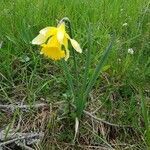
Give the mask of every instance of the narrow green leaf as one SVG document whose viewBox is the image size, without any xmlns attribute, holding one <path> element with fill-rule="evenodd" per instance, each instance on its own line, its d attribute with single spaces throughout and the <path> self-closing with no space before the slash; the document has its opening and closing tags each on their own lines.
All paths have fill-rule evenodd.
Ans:
<svg viewBox="0 0 150 150">
<path fill-rule="evenodd" d="M 77 111 L 76 112 L 78 118 L 80 119 L 85 106 L 86 100 L 88 96 L 88 95 L 96 81 L 97 77 L 99 76 L 99 72 L 101 71 L 106 60 L 107 59 L 111 49 L 112 49 L 113 41 L 114 43 L 114 37 L 112 37 L 112 39 L 110 43 L 104 52 L 104 53 L 96 68 L 94 74 L 93 72 L 93 76 L 92 76 L 88 85 L 85 91 L 85 92 L 81 98 L 80 96 L 80 98 L 76 104 Z M 89 57 L 88 55 L 87 57 Z"/>
<path fill-rule="evenodd" d="M 88 45 L 86 57 L 85 71 L 84 74 L 83 80 L 82 84 L 83 83 L 81 88 L 81 92 L 79 96 L 79 99 L 76 99 L 75 103 L 77 111 L 76 109 L 76 112 L 78 117 L 80 118 L 80 114 L 82 113 L 84 104 L 85 103 L 83 97 L 83 95 L 86 89 L 87 81 L 89 70 L 90 65 L 91 51 L 92 40 L 91 37 L 91 28 L 89 24 L 88 33 L 88 39 L 87 41 Z"/>
<path fill-rule="evenodd" d="M 112 39 L 110 43 L 104 52 L 104 53 L 96 68 L 94 73 L 92 77 L 91 78 L 86 90 L 84 95 L 84 99 L 86 99 L 88 95 L 96 81 L 96 80 L 99 75 L 99 73 L 103 67 L 104 64 L 106 60 L 107 59 L 111 49 L 112 49 L 112 46 L 114 42 L 114 37 L 112 37 Z"/>
<path fill-rule="evenodd" d="M 82 91 L 83 93 L 86 88 L 87 81 L 90 64 L 91 52 L 92 39 L 91 38 L 91 28 L 89 24 L 88 33 L 88 39 L 87 43 L 88 41 L 88 46 L 86 58 L 85 72 L 84 74 L 83 83 Z"/>
</svg>

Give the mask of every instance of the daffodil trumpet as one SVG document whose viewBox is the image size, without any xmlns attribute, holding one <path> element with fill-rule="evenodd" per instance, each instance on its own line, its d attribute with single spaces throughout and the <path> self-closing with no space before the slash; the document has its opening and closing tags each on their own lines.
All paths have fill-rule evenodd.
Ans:
<svg viewBox="0 0 150 150">
<path fill-rule="evenodd" d="M 41 50 L 41 54 L 42 54 L 47 57 L 52 59 L 53 60 L 58 61 L 56 60 L 65 59 L 63 60 L 67 61 L 70 55 L 70 52 L 68 48 L 68 44 L 69 40 L 72 46 L 78 53 L 82 53 L 82 50 L 78 42 L 74 39 L 72 39 L 66 31 L 66 27 L 65 22 L 64 20 L 61 20 L 57 27 L 49 27 L 43 28 L 43 29 L 39 31 L 39 35 L 35 37 L 32 41 L 32 44 L 39 45 L 42 47 Z"/>
</svg>

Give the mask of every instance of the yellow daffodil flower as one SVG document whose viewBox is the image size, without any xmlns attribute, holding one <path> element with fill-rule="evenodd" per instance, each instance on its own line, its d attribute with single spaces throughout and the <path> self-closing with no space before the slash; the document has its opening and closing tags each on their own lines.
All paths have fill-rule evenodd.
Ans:
<svg viewBox="0 0 150 150">
<path fill-rule="evenodd" d="M 41 53 L 46 56 L 54 60 L 59 60 L 63 58 L 66 60 L 68 60 L 69 56 L 68 44 L 68 40 L 70 40 L 71 44 L 76 51 L 80 53 L 82 53 L 82 50 L 80 46 L 76 40 L 70 38 L 70 37 L 66 32 L 65 27 L 65 23 L 63 22 L 60 24 L 59 24 L 57 28 L 55 27 L 47 27 L 41 30 L 40 29 L 39 35 L 32 40 L 32 44 L 40 45 L 42 46 Z M 64 45 L 64 50 L 63 48 Z"/>
</svg>

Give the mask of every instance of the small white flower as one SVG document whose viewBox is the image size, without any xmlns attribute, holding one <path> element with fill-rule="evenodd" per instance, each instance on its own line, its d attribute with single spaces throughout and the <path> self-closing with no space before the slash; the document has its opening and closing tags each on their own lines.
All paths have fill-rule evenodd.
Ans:
<svg viewBox="0 0 150 150">
<path fill-rule="evenodd" d="M 127 26 L 129 24 L 125 23 L 121 26 Z"/>
<path fill-rule="evenodd" d="M 129 54 L 133 55 L 134 51 L 132 48 L 129 48 L 128 51 Z"/>
<path fill-rule="evenodd" d="M 118 61 L 121 62 L 121 59 L 119 57 Z"/>
</svg>

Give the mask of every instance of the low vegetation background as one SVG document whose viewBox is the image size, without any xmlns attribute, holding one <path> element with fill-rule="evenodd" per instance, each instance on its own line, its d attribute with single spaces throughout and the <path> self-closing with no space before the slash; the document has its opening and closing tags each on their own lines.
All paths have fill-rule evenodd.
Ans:
<svg viewBox="0 0 150 150">
<path fill-rule="evenodd" d="M 130 149 L 146 150 L 150 145 L 150 65 L 150 31 L 150 24 L 149 20 L 150 16 L 150 9 L 148 0 L 77 0 L 1 0 L 0 3 L 0 105 L 18 104 L 33 105 L 42 103 L 46 103 L 47 107 L 24 109 L 16 109 L 12 111 L 0 108 L 0 131 L 7 127 L 7 131 L 12 128 L 16 129 L 19 121 L 19 132 L 44 132 L 44 138 L 38 145 L 39 149 L 119 149 Z M 74 137 L 74 121 L 67 117 L 68 108 L 64 102 L 70 97 L 62 69 L 59 62 L 55 62 L 45 58 L 39 54 L 39 48 L 31 44 L 32 39 L 38 34 L 39 30 L 47 26 L 56 26 L 57 22 L 65 16 L 71 20 L 74 38 L 82 45 L 83 53 L 77 56 L 79 71 L 78 76 L 82 78 L 81 72 L 84 68 L 88 37 L 88 27 L 91 26 L 91 43 L 92 59 L 90 73 L 91 75 L 95 66 L 109 42 L 111 32 L 115 33 L 116 39 L 108 59 L 103 68 L 89 96 L 85 109 L 93 115 L 115 125 L 110 125 L 103 122 L 97 121 L 83 113 L 75 145 L 71 143 Z M 71 69 L 73 66 L 72 59 L 70 56 L 68 63 Z M 129 53 L 129 49 L 133 49 L 133 54 Z"/>
</svg>

